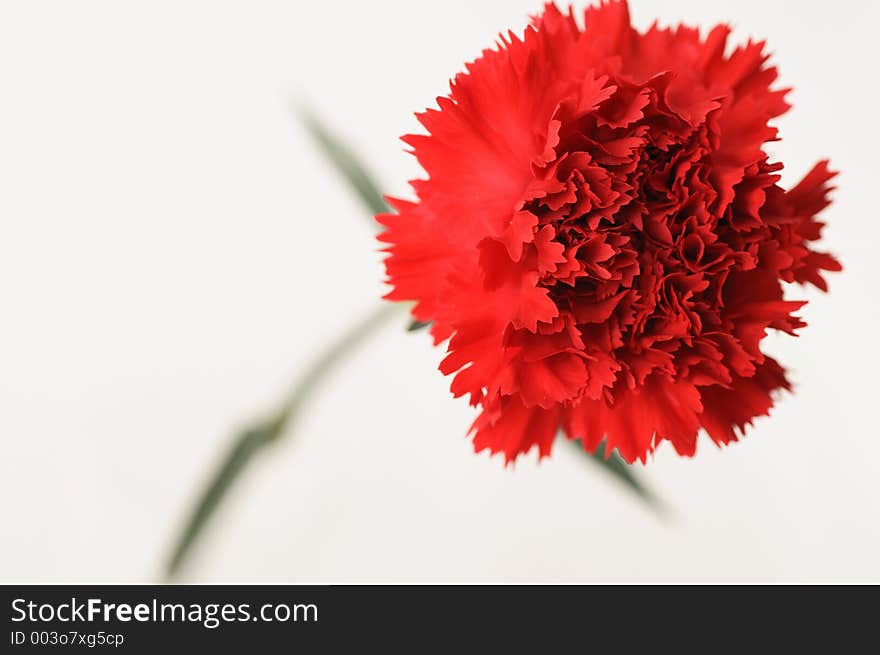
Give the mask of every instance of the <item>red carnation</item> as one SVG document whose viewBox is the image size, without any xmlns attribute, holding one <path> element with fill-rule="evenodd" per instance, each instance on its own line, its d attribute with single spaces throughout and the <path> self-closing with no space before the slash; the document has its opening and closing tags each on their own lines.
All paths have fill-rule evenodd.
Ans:
<svg viewBox="0 0 880 655">
<path fill-rule="evenodd" d="M 503 451 L 508 462 L 535 446 L 546 456 L 559 429 L 592 452 L 604 440 L 627 461 L 644 460 L 662 440 L 669 440 L 680 455 L 693 455 L 701 427 L 717 445 L 734 441 L 754 417 L 768 413 L 776 390 L 790 388 L 781 365 L 761 351 L 760 343 L 770 328 L 792 333 L 805 324 L 792 314 L 805 303 L 783 300 L 782 282 L 808 283 L 826 289 L 821 271 L 841 270 L 833 256 L 811 249 L 823 226 L 814 218 L 827 204 L 832 174 L 822 161 L 792 190 L 779 187 L 781 163 L 771 162 L 762 145 L 777 138 L 768 121 L 786 111 L 785 89 L 772 89 L 777 70 L 768 66 L 763 43 L 749 43 L 725 54 L 729 27 L 717 26 L 703 39 L 694 28 L 634 30 L 625 1 L 610 1 L 586 10 L 583 27 L 549 3 L 521 38 L 510 33 L 453 79 L 449 96 L 417 117 L 429 134 L 405 136 L 429 178 L 411 182 L 418 201 L 390 200 L 399 214 L 381 214 L 391 300 L 415 300 L 414 318 L 431 322 L 435 341 L 450 340 L 440 371 L 454 375 L 451 391 L 483 409 L 472 428 L 476 450 Z"/>
</svg>

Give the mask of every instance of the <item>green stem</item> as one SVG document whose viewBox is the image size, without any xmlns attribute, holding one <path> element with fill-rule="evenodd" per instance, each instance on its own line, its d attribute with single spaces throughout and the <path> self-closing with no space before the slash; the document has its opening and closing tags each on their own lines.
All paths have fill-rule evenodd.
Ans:
<svg viewBox="0 0 880 655">
<path fill-rule="evenodd" d="M 601 468 L 641 499 L 659 515 L 663 517 L 667 517 L 671 514 L 665 504 L 634 475 L 632 467 L 615 452 L 606 457 L 606 444 L 604 440 L 590 457 L 593 463 Z M 586 452 L 579 441 L 571 441 L 574 447 L 582 453 Z"/>
<path fill-rule="evenodd" d="M 377 230 L 379 226 L 373 219 L 374 215 L 391 211 L 377 185 L 363 164 L 347 146 L 341 142 L 303 105 L 296 105 L 295 109 L 306 129 L 316 141 L 339 174 L 340 173 L 368 210 L 372 229 Z"/>
<path fill-rule="evenodd" d="M 177 539 L 166 568 L 166 576 L 170 579 L 175 577 L 216 509 L 256 454 L 268 445 L 278 442 L 291 426 L 304 402 L 337 363 L 364 341 L 378 328 L 390 319 L 408 308 L 407 304 L 398 303 L 383 305 L 356 324 L 329 348 L 302 373 L 286 400 L 268 419 L 257 422 L 246 428 L 235 438 L 217 470 L 195 504 Z"/>
</svg>

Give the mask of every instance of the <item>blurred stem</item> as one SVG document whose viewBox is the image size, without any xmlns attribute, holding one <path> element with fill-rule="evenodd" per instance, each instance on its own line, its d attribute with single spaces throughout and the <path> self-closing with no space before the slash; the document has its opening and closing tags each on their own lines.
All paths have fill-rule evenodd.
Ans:
<svg viewBox="0 0 880 655">
<path fill-rule="evenodd" d="M 408 305 L 401 303 L 385 303 L 365 317 L 344 334 L 316 359 L 300 376 L 287 398 L 279 408 L 266 419 L 256 422 L 242 430 L 234 439 L 220 465 L 199 497 L 177 539 L 166 568 L 166 576 L 170 579 L 176 576 L 216 509 L 257 453 L 265 447 L 278 442 L 287 432 L 305 401 L 339 361 L 361 344 L 382 325 L 408 309 Z"/>
<path fill-rule="evenodd" d="M 668 516 L 669 512 L 667 506 L 639 480 L 633 472 L 632 468 L 616 451 L 606 457 L 606 443 L 602 441 L 591 456 L 590 460 L 630 490 L 661 516 Z M 585 451 L 580 441 L 574 440 L 570 442 L 583 454 Z"/>
<path fill-rule="evenodd" d="M 378 224 L 372 220 L 373 215 L 385 213 L 391 211 L 373 178 L 351 149 L 336 138 L 317 118 L 311 111 L 301 104 L 296 104 L 295 110 L 307 131 L 312 136 L 335 169 L 355 192 L 370 214 L 371 221 L 373 229 L 378 229 Z"/>
</svg>

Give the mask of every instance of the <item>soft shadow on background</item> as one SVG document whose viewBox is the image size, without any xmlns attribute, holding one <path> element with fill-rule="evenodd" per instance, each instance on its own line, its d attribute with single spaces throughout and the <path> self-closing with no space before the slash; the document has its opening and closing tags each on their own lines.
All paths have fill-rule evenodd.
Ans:
<svg viewBox="0 0 880 655">
<path fill-rule="evenodd" d="M 420 174 L 397 137 L 419 128 L 411 115 L 445 92 L 447 79 L 509 27 L 520 31 L 538 1 L 303 3 L 279 2 L 5 2 L 0 5 L 0 295 L 0 431 L 4 453 L 0 459 L 0 580 L 7 582 L 155 581 L 175 530 L 234 429 L 273 404 L 316 350 L 374 304 L 383 291 L 381 257 L 363 211 L 291 116 L 290 97 L 302 97 L 359 151 L 391 193 L 408 194 L 405 181 Z M 511 469 L 484 454 L 475 456 L 465 435 L 473 410 L 451 396 L 427 334 L 406 334 L 402 318 L 334 374 L 283 446 L 257 464 L 213 523 L 188 573 L 188 581 L 312 582 L 489 581 L 879 581 L 880 442 L 876 427 L 878 288 L 876 198 L 880 141 L 872 119 L 880 96 L 873 80 L 880 6 L 876 3 L 720 2 L 631 0 L 635 22 L 734 23 L 737 39 L 767 38 L 795 108 L 778 122 L 783 140 L 770 151 L 786 163 L 783 181 L 788 186 L 825 155 L 841 173 L 824 244 L 844 262 L 845 273 L 831 276 L 829 296 L 793 288 L 789 296 L 811 299 L 802 313 L 809 325 L 798 339 L 770 335 L 770 350 L 788 365 L 797 389 L 741 443 L 721 452 L 704 440 L 695 460 L 680 460 L 665 446 L 640 473 L 677 512 L 665 523 L 567 447 L 538 466 L 534 454 Z"/>
</svg>

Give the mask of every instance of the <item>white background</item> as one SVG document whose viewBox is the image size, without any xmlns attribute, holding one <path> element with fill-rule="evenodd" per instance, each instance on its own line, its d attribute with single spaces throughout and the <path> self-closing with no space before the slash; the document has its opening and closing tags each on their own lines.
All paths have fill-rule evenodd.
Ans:
<svg viewBox="0 0 880 655">
<path fill-rule="evenodd" d="M 355 146 L 392 193 L 403 194 L 418 169 L 396 137 L 417 127 L 412 115 L 446 90 L 446 80 L 506 28 L 521 29 L 540 3 L 527 0 L 416 2 L 28 2 L 0 3 L 0 581 L 156 581 L 175 529 L 236 427 L 273 406 L 295 375 L 330 338 L 375 305 L 383 287 L 379 253 L 363 211 L 290 116 L 290 99 L 302 97 Z M 877 428 L 878 223 L 878 2 L 632 0 L 636 25 L 683 20 L 706 27 L 730 19 L 739 38 L 767 37 L 796 108 L 779 122 L 783 138 L 771 151 L 787 163 L 784 184 L 792 184 L 821 156 L 842 171 L 825 242 L 845 263 L 828 296 L 810 292 L 801 338 L 771 337 L 768 346 L 790 369 L 798 391 L 757 424 L 746 441 L 721 452 L 705 440 L 694 460 L 677 459 L 667 446 L 640 473 L 674 510 L 673 520 L 662 521 L 565 445 L 540 465 L 530 456 L 507 470 L 500 459 L 474 455 L 465 434 L 473 413 L 463 400 L 452 400 L 426 334 L 403 334 L 401 319 L 335 372 L 282 445 L 257 463 L 209 530 L 184 579 L 194 581 L 310 582 L 473 581 L 880 581 L 880 441 Z"/>
</svg>

